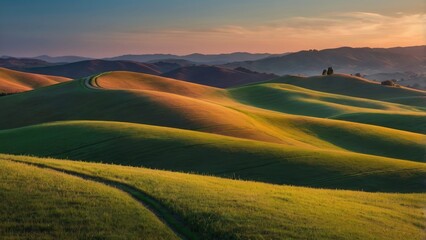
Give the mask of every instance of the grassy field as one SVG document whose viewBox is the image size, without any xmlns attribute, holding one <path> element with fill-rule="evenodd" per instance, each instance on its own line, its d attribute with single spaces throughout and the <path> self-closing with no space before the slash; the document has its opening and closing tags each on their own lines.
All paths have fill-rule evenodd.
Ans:
<svg viewBox="0 0 426 240">
<path fill-rule="evenodd" d="M 425 135 L 420 133 L 425 125 L 421 122 L 426 113 L 418 107 L 313 91 L 285 84 L 267 83 L 226 90 L 143 74 L 124 72 L 104 73 L 90 82 L 83 79 L 56 85 L 5 98 L 0 101 L 0 128 L 26 127 L 0 131 L 0 152 L 15 154 L 28 154 L 45 157 L 51 157 L 139 166 L 254 180 L 273 183 L 318 187 L 395 192 L 423 192 L 421 180 L 424 173 Z M 375 125 L 398 125 L 412 131 L 404 131 L 372 125 L 351 122 L 350 116 L 357 119 L 368 114 L 380 114 L 384 116 L 372 118 L 364 117 L 364 121 L 375 121 Z M 311 101 L 321 101 L 325 108 L 317 113 L 328 114 L 314 117 L 306 116 L 320 108 Z M 357 81 L 368 87 L 372 84 L 351 77 L 348 81 Z M 64 122 L 36 125 L 35 124 L 62 120 L 68 120 Z M 328 116 L 347 120 L 343 121 L 326 118 Z M 104 121 L 73 121 L 69 120 L 100 120 Z M 89 82 L 95 87 L 87 88 Z M 20 106 L 19 112 L 15 106 Z M 305 106 L 299 105 L 303 101 Z"/>
<path fill-rule="evenodd" d="M 319 91 L 344 95 L 378 100 L 392 102 L 402 102 L 406 105 L 419 106 L 424 107 L 426 103 L 426 91 L 403 87 L 393 87 L 383 86 L 379 83 L 362 78 L 341 74 L 335 74 L 330 76 L 301 77 L 295 76 L 287 76 L 269 81 L 276 83 L 284 83 Z"/>
<path fill-rule="evenodd" d="M 252 182 L 241 181 L 139 168 L 49 159 L 43 159 L 5 155 L 0 155 L 2 165 L 16 167 L 21 165 L 11 165 L 10 160 L 28 163 L 33 163 L 79 173 L 128 184 L 148 194 L 181 217 L 185 222 L 200 239 L 388 239 L 423 239 L 425 224 L 424 208 L 426 203 L 424 194 L 394 194 L 315 189 L 289 186 L 282 186 Z M 21 167 L 22 172 L 31 169 L 32 174 L 44 176 L 48 170 L 37 170 L 33 167 Z M 7 172 L 1 171 L 3 179 Z M 93 194 L 92 201 L 98 200 Z M 15 209 L 15 214 L 22 213 Z"/>
<path fill-rule="evenodd" d="M 125 193 L 105 185 L 85 180 L 56 171 L 49 170 L 10 161 L 0 160 L 0 235 L 2 239 L 136 239 L 143 235 L 145 239 L 180 239 L 151 212 Z"/>
<path fill-rule="evenodd" d="M 0 237 L 15 239 L 42 238 L 65 239 L 72 234 L 81 239 L 155 239 L 195 238 L 205 239 L 425 239 L 425 191 L 426 108 L 420 102 L 426 98 L 426 92 L 403 88 L 390 88 L 359 78 L 343 75 L 305 78 L 288 76 L 271 81 L 229 89 L 219 89 L 151 75 L 126 72 L 109 72 L 93 78 L 79 79 L 0 98 L 0 153 L 48 157 L 43 159 L 25 156 L 0 155 L 0 198 Z"/>
<path fill-rule="evenodd" d="M 81 80 L 65 83 L 15 96 L 10 96 L 0 101 L 0 129 L 4 129 L 30 125 L 39 123 L 63 120 L 101 120 L 133 122 L 195 130 L 273 142 L 279 141 L 273 133 L 265 132 L 265 126 L 259 126 L 252 116 L 242 112 L 248 112 L 252 115 L 260 111 L 265 113 L 270 110 L 296 114 L 327 118 L 349 113 L 385 113 L 382 118 L 375 120 L 374 124 L 408 131 L 425 133 L 424 126 L 418 126 L 410 123 L 410 117 L 421 119 L 426 118 L 426 114 L 423 109 L 417 107 L 332 94 L 321 93 L 294 87 L 284 84 L 261 84 L 229 90 L 218 89 L 150 75 L 124 72 L 115 72 L 105 74 L 97 78 L 95 83 L 101 90 L 88 89 Z M 395 117 L 388 120 L 387 116 L 392 116 L 396 114 L 405 115 L 394 124 Z M 18 104 L 23 111 L 15 111 Z M 348 117 L 345 121 L 352 121 Z M 419 94 L 415 91 L 413 95 Z"/>
<path fill-rule="evenodd" d="M 354 153 L 346 151 L 312 149 L 310 148 L 285 146 L 278 144 L 227 137 L 219 135 L 138 124 L 88 121 L 84 122 L 60 122 L 4 131 L 0 131 L 0 152 L 15 154 L 29 154 L 37 156 L 43 156 L 138 166 L 215 175 L 233 178 L 249 179 L 273 183 L 329 188 L 352 189 L 371 191 L 412 192 L 420 192 L 424 190 L 423 178 L 426 173 L 426 167 L 424 163 Z M 406 149 L 402 151 L 403 145 L 397 144 L 388 148 L 394 148 L 400 145 L 398 151 L 402 152 L 418 152 L 420 159 L 423 149 L 421 144 L 414 141 L 406 143 Z"/>
<path fill-rule="evenodd" d="M 264 109 L 296 115 L 308 116 L 331 119 L 340 119 L 353 122 L 363 123 L 414 132 L 422 133 L 426 133 L 426 116 L 424 108 L 356 97 L 326 93 L 307 89 L 288 84 L 278 83 L 262 83 L 228 90 L 232 97 L 242 103 Z"/>
</svg>

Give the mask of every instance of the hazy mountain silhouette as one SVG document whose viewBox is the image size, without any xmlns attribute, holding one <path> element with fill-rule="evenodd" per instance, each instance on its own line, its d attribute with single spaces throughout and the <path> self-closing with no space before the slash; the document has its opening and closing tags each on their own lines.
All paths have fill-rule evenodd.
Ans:
<svg viewBox="0 0 426 240">
<path fill-rule="evenodd" d="M 236 52 L 238 53 L 220 54 L 202 54 L 196 53 L 188 55 L 181 55 L 183 56 L 168 54 L 153 54 L 131 55 L 125 55 L 109 58 L 104 58 L 107 60 L 125 60 L 143 62 L 156 61 L 168 59 L 180 59 L 194 62 L 198 63 L 211 64 L 221 64 L 239 61 L 251 61 L 266 58 L 271 56 L 275 56 L 274 54 L 262 53 L 250 53 Z"/>
<path fill-rule="evenodd" d="M 361 72 L 365 74 L 371 74 L 385 72 L 405 71 L 422 72 L 426 71 L 426 67 L 425 62 L 426 58 L 424 54 L 426 46 L 418 46 L 416 47 L 402 47 L 385 49 L 365 48 L 355 48 L 345 47 L 333 49 L 327 49 L 319 51 L 313 50 L 302 51 L 278 57 L 271 57 L 255 61 L 249 61 L 230 63 L 224 66 L 235 68 L 236 67 L 242 67 L 261 72 L 268 72 L 282 75 L 287 74 L 300 74 L 315 75 L 320 74 L 323 69 L 332 65 L 336 72 L 351 73 Z"/>
<path fill-rule="evenodd" d="M 93 58 L 84 57 L 78 56 L 63 56 L 53 57 L 46 55 L 40 55 L 32 58 L 37 59 L 52 63 L 69 63 L 83 61 L 88 60 L 92 60 Z"/>
<path fill-rule="evenodd" d="M 272 74 L 267 74 L 255 72 L 244 68 L 230 69 L 222 67 L 216 66 L 200 65 L 202 66 L 193 66 L 183 67 L 164 74 L 162 76 L 186 81 L 205 85 L 217 87 L 224 88 L 242 85 L 250 83 L 258 82 L 268 80 L 277 77 L 276 75 Z"/>
<path fill-rule="evenodd" d="M 4 56 L 0 58 L 0 67 L 2 67 L 12 69 L 18 69 L 34 67 L 41 67 L 54 65 L 52 64 L 42 60 L 29 58 L 17 58 L 6 56 Z"/>
<path fill-rule="evenodd" d="M 78 62 L 46 67 L 30 68 L 24 69 L 28 72 L 44 74 L 52 75 L 61 76 L 72 78 L 78 78 L 110 71 L 128 71 L 158 75 L 161 73 L 155 65 L 146 63 L 142 63 L 127 61 L 117 61 L 95 60 L 87 60 Z"/>
</svg>

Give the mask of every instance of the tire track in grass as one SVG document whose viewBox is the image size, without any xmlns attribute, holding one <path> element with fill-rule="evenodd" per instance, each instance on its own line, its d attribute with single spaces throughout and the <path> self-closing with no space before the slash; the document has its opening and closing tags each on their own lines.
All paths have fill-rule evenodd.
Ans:
<svg viewBox="0 0 426 240">
<path fill-rule="evenodd" d="M 49 166 L 39 163 L 32 163 L 11 159 L 4 159 L 6 160 L 19 163 L 60 172 L 87 180 L 100 183 L 118 189 L 134 198 L 138 202 L 144 207 L 149 210 L 163 223 L 167 226 L 180 238 L 185 240 L 200 239 L 196 233 L 192 232 L 185 222 L 183 221 L 181 217 L 171 211 L 160 202 L 146 193 L 130 185 L 123 183 L 98 177 L 85 174 L 74 171 L 63 169 L 57 167 Z"/>
</svg>

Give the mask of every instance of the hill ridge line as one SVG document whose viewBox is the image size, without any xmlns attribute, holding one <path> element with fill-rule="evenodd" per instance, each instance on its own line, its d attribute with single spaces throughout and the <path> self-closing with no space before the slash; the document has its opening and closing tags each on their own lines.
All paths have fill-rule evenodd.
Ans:
<svg viewBox="0 0 426 240">
<path fill-rule="evenodd" d="M 101 89 L 101 87 L 95 82 L 97 77 L 101 76 L 102 75 L 106 73 L 101 73 L 103 74 L 93 75 L 95 76 L 90 76 L 83 78 L 84 86 L 90 89 L 97 90 Z"/>
<path fill-rule="evenodd" d="M 62 169 L 62 168 L 45 165 L 41 163 L 31 163 L 23 161 L 12 159 L 5 159 L 5 160 L 19 163 L 44 169 L 48 169 L 84 179 L 85 180 L 96 182 L 103 184 L 107 186 L 115 188 L 129 195 L 144 207 L 154 214 L 162 223 L 169 227 L 172 232 L 181 239 L 185 240 L 200 239 L 187 225 L 181 218 L 180 216 L 172 212 L 168 209 L 160 202 L 148 194 L 130 185 L 116 181 L 107 179 L 100 177 L 94 176 L 70 170 Z"/>
</svg>

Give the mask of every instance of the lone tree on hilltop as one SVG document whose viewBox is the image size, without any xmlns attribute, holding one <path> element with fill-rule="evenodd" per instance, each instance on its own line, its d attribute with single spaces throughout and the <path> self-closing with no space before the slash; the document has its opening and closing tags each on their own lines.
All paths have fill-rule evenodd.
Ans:
<svg viewBox="0 0 426 240">
<path fill-rule="evenodd" d="M 322 73 L 322 75 L 326 75 L 327 74 L 327 70 L 325 68 Z"/>
<path fill-rule="evenodd" d="M 398 84 L 396 84 L 396 80 L 384 80 L 386 81 L 382 81 L 381 84 L 381 85 L 388 86 L 396 87 L 400 87 L 400 85 Z"/>
<path fill-rule="evenodd" d="M 329 67 L 327 71 L 327 75 L 332 75 L 334 72 L 333 68 L 331 67 Z"/>
</svg>

